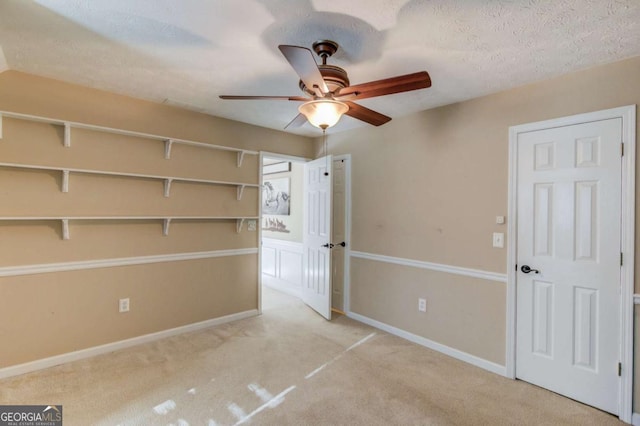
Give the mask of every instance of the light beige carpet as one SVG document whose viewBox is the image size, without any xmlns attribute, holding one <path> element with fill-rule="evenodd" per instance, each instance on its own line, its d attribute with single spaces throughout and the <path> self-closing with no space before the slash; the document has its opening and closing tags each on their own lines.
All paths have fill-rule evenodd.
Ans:
<svg viewBox="0 0 640 426">
<path fill-rule="evenodd" d="M 265 308 L 262 316 L 175 337 L 17 377 L 0 381 L 0 404 L 63 404 L 64 425 L 232 425 L 236 424 L 279 425 L 607 425 L 623 424 L 613 416 L 523 382 L 509 380 L 343 317 L 327 322 L 294 298 L 264 289 Z"/>
</svg>

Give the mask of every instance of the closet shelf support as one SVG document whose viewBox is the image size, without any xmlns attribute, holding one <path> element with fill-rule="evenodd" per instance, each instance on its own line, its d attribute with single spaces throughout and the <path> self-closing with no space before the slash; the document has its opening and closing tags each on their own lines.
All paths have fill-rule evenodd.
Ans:
<svg viewBox="0 0 640 426">
<path fill-rule="evenodd" d="M 165 140 L 165 149 L 164 158 L 168 160 L 169 159 L 171 158 L 171 153 L 173 142 L 174 141 L 170 139 L 166 139 L 168 140 Z"/>
<path fill-rule="evenodd" d="M 68 219 L 63 219 L 61 220 L 62 226 L 62 234 L 63 240 L 70 240 L 69 221 Z"/>
<path fill-rule="evenodd" d="M 243 193 L 244 191 L 245 185 L 238 185 L 237 188 L 237 199 L 239 202 L 242 198 Z"/>
<path fill-rule="evenodd" d="M 165 179 L 164 182 L 164 197 L 170 197 L 170 193 L 171 185 L 173 180 L 171 179 Z"/>
<path fill-rule="evenodd" d="M 62 185 L 61 190 L 64 194 L 69 192 L 69 179 L 70 171 L 68 170 L 62 170 Z"/>
<path fill-rule="evenodd" d="M 69 147 L 71 146 L 71 124 L 69 123 L 64 123 L 64 147 L 68 148 Z"/>
</svg>

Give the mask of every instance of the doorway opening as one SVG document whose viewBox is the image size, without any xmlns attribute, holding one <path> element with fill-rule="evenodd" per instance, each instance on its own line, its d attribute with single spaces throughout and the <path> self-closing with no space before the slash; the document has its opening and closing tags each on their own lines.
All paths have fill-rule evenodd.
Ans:
<svg viewBox="0 0 640 426">
<path fill-rule="evenodd" d="M 309 240 L 309 232 L 305 232 L 305 221 L 308 231 L 312 226 L 308 222 L 318 216 L 314 213 L 309 216 L 309 211 L 320 206 L 308 198 L 311 179 L 308 174 L 314 163 L 302 158 L 262 152 L 260 163 L 261 182 L 259 244 L 260 249 L 259 278 L 259 309 L 263 308 L 262 293 L 263 286 L 300 299 L 327 318 L 331 318 L 331 314 L 343 314 L 348 308 L 348 283 L 349 269 L 348 258 L 350 227 L 350 155 L 323 158 L 323 162 L 330 161 L 330 192 L 329 209 L 326 213 L 329 236 L 308 243 L 305 251 L 305 240 Z M 317 285 L 319 278 L 323 283 L 325 292 L 320 304 L 328 306 L 319 310 L 316 304 L 318 297 L 308 290 Z M 327 260 L 325 274 L 314 275 L 318 270 L 318 259 Z M 320 258 L 308 260 L 315 254 L 312 248 L 317 245 L 320 250 Z M 305 181 L 305 167 L 308 176 Z"/>
</svg>

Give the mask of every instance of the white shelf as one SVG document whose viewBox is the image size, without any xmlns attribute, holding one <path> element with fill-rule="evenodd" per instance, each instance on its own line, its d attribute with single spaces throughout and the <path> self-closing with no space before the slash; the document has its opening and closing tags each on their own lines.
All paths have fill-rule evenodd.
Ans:
<svg viewBox="0 0 640 426">
<path fill-rule="evenodd" d="M 2 131 L 3 117 L 51 124 L 64 127 L 64 133 L 63 146 L 69 148 L 72 144 L 72 129 L 85 129 L 94 131 L 141 138 L 160 141 L 164 143 L 164 159 L 170 159 L 173 145 L 178 144 L 193 146 L 201 148 L 236 152 L 236 166 L 240 168 L 246 155 L 258 155 L 257 151 L 229 147 L 145 133 L 112 128 L 13 112 L 0 111 L 0 140 L 3 136 Z M 50 166 L 9 163 L 0 163 L 0 167 L 54 171 L 62 173 L 61 186 L 61 191 L 65 193 L 70 191 L 70 174 L 88 174 L 161 180 L 164 184 L 164 196 L 169 198 L 172 182 L 202 183 L 215 185 L 236 186 L 236 200 L 241 200 L 245 187 L 251 187 L 260 188 L 259 184 L 223 181 L 180 177 L 129 173 Z M 205 220 L 234 220 L 236 224 L 236 231 L 240 233 L 246 220 L 259 220 L 257 216 L 242 217 L 232 216 L 227 217 L 223 216 L 36 216 L 32 217 L 0 217 L 0 221 L 60 221 L 62 228 L 62 235 L 64 240 L 70 240 L 70 222 L 95 220 L 100 221 L 141 220 L 162 220 L 164 235 L 168 235 L 172 221 Z"/>
<path fill-rule="evenodd" d="M 0 111 L 0 139 L 2 139 L 2 118 L 6 117 L 63 126 L 65 130 L 64 137 L 64 147 L 71 147 L 71 138 L 72 128 L 85 129 L 114 134 L 144 138 L 164 142 L 164 155 L 166 159 L 171 159 L 171 149 L 173 144 L 180 144 L 200 147 L 201 148 L 237 152 L 237 167 L 241 167 L 245 155 L 258 155 L 256 151 L 211 144 L 189 140 L 169 137 L 158 135 L 99 126 L 51 118 L 11 112 Z"/>
<path fill-rule="evenodd" d="M 117 176 L 152 179 L 164 181 L 164 197 L 170 197 L 171 182 L 179 182 L 202 183 L 216 185 L 233 186 L 237 187 L 237 200 L 241 200 L 245 187 L 259 187 L 258 184 L 199 179 L 180 177 L 141 174 L 94 170 L 47 166 L 21 164 L 13 163 L 0 163 L 0 167 L 6 167 L 37 170 L 42 170 L 57 171 L 62 173 L 62 180 L 61 191 L 65 193 L 69 191 L 69 181 L 70 173 L 103 175 L 108 176 Z"/>
<path fill-rule="evenodd" d="M 60 221 L 62 226 L 62 235 L 64 240 L 70 240 L 69 221 L 83 221 L 87 220 L 102 221 L 142 220 L 163 220 L 163 235 L 168 236 L 171 222 L 175 220 L 235 220 L 237 233 L 241 232 L 245 221 L 250 220 L 258 220 L 258 216 L 238 217 L 210 216 L 40 216 L 36 217 L 0 217 L 0 221 Z"/>
</svg>

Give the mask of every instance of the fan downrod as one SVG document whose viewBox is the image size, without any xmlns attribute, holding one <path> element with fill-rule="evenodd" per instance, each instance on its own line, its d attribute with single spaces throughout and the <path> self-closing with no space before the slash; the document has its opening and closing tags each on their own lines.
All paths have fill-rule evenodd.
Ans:
<svg viewBox="0 0 640 426">
<path fill-rule="evenodd" d="M 322 58 L 323 65 L 326 65 L 327 58 L 332 56 L 338 50 L 339 46 L 336 42 L 329 40 L 319 40 L 314 42 L 312 46 L 314 51 L 318 56 Z"/>
</svg>

